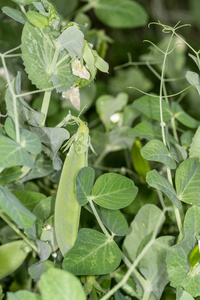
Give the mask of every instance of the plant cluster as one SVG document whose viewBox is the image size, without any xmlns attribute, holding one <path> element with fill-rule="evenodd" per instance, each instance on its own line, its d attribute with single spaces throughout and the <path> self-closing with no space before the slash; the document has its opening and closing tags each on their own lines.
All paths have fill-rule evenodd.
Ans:
<svg viewBox="0 0 200 300">
<path fill-rule="evenodd" d="M 69 9 L 70 20 L 57 13 L 56 1 L 38 0 L 12 0 L 11 5 L 2 7 L 6 22 L 9 18 L 15 19 L 8 27 L 16 31 L 16 20 L 21 31 L 21 44 L 8 50 L 4 44 L 0 49 L 1 68 L 0 79 L 1 121 L 0 132 L 0 299 L 33 300 L 61 299 L 80 300 L 121 300 L 130 299 L 153 300 L 164 299 L 191 300 L 200 298 L 200 199 L 200 122 L 198 118 L 198 107 L 194 113 L 182 103 L 184 98 L 190 99 L 193 106 L 200 93 L 199 80 L 200 54 L 178 33 L 189 26 L 178 24 L 171 26 L 156 22 L 150 23 L 150 27 L 161 28 L 164 36 L 158 44 L 148 40 L 150 47 L 148 53 L 141 55 L 139 62 L 133 62 L 129 54 L 129 62 L 116 67 L 116 75 L 108 79 L 109 66 L 105 60 L 108 44 L 114 41 L 100 29 L 93 29 L 87 12 L 92 9 L 96 18 L 105 25 L 115 29 L 140 27 L 147 24 L 148 15 L 141 5 L 131 0 L 84 0 L 85 4 L 77 8 L 78 1 L 57 1 L 58 9 Z M 185 66 L 187 50 L 195 71 L 188 70 Z M 109 94 L 104 85 L 99 76 L 107 79 L 109 86 Z M 145 68 L 155 76 L 154 82 L 141 68 Z"/>
</svg>

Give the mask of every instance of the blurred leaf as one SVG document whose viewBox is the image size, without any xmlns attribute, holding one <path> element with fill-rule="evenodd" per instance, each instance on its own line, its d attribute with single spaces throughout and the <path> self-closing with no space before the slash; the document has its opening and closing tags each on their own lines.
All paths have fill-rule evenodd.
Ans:
<svg viewBox="0 0 200 300">
<path fill-rule="evenodd" d="M 199 160 L 200 162 L 200 125 L 196 131 L 195 135 L 193 137 L 192 141 L 190 145 L 189 151 L 189 155 L 191 158 L 195 158 Z"/>
<path fill-rule="evenodd" d="M 7 276 L 11 273 L 15 271 L 24 261 L 31 250 L 29 246 L 23 241 L 22 240 L 18 240 L 18 241 L 11 242 L 0 246 L 0 279 L 1 279 Z"/>
<path fill-rule="evenodd" d="M 101 175 L 96 181 L 92 190 L 92 200 L 97 204 L 102 207 L 110 209 L 114 209 L 114 210 L 122 208 L 129 205 L 135 198 L 138 191 L 138 189 L 134 184 L 132 180 L 124 176 L 118 174 L 110 173 L 106 173 L 102 175 Z"/>
<path fill-rule="evenodd" d="M 148 17 L 144 9 L 138 3 L 127 0 L 109 0 L 109 2 L 106 0 L 102 0 L 94 2 L 94 10 L 97 17 L 105 24 L 111 27 L 116 28 L 129 28 L 140 27 L 146 25 Z"/>
<path fill-rule="evenodd" d="M 124 93 L 120 93 L 114 98 L 113 96 L 109 95 L 104 95 L 100 97 L 96 100 L 96 110 L 100 117 L 108 132 L 111 127 L 111 117 L 114 113 L 122 110 L 127 103 L 128 101 L 128 95 Z"/>
<path fill-rule="evenodd" d="M 46 196 L 44 194 L 30 191 L 22 190 L 15 190 L 17 191 L 12 191 L 12 194 L 17 197 L 17 198 L 29 211 L 33 211 L 34 208 L 41 200 L 46 198 Z"/>
<path fill-rule="evenodd" d="M 129 135 L 132 136 L 144 138 L 148 140 L 157 139 L 161 139 L 161 130 L 159 126 L 153 125 L 153 124 L 146 121 L 144 121 L 138 124 L 129 131 Z"/>
<path fill-rule="evenodd" d="M 18 179 L 19 179 L 22 174 L 21 169 L 21 167 L 13 167 L 9 168 L 5 168 L 0 174 L 0 185 L 6 185 Z"/>
<path fill-rule="evenodd" d="M 160 102 L 159 97 L 152 97 L 148 95 L 145 95 L 138 99 L 133 102 L 132 106 L 136 108 L 142 113 L 144 114 L 151 119 L 159 121 L 161 120 L 160 115 Z M 162 100 L 162 104 L 163 118 L 164 121 L 167 121 L 171 119 L 172 115 L 169 105 L 165 102 L 167 101 Z"/>
<path fill-rule="evenodd" d="M 2 9 L 3 13 L 7 15 L 13 19 L 23 24 L 25 24 L 26 20 L 26 18 L 24 14 L 20 11 L 16 9 L 10 7 L 4 6 Z"/>
<path fill-rule="evenodd" d="M 73 247 L 65 256 L 63 262 L 63 268 L 68 271 L 76 275 L 100 275 L 109 273 L 116 269 L 120 263 L 121 259 L 121 254 L 120 250 L 113 240 L 112 240 L 101 233 L 92 229 L 81 229 L 78 234 L 78 237 Z"/>
<path fill-rule="evenodd" d="M 199 126 L 200 122 L 196 120 L 185 112 L 184 111 L 178 103 L 174 102 L 172 104 L 172 109 L 175 119 L 176 119 L 181 123 L 186 126 L 190 128 L 197 128 Z"/>
<path fill-rule="evenodd" d="M 73 12 L 76 8 L 78 4 L 79 1 L 77 0 L 64 0 L 66 1 L 60 0 L 51 0 L 51 3 L 55 4 L 57 10 L 59 14 L 65 17 L 66 16 Z M 67 10 L 66 8 L 67 6 Z M 77 23 L 79 23 L 78 21 Z"/>
<path fill-rule="evenodd" d="M 83 289 L 79 280 L 75 276 L 70 273 L 63 270 L 58 269 L 54 268 L 51 268 L 41 276 L 41 284 L 40 288 L 42 297 L 42 300 L 48 300 L 52 298 L 52 299 L 57 300 L 63 299 L 64 300 L 78 300 L 76 299 L 82 300 L 86 300 L 86 297 Z"/>
<path fill-rule="evenodd" d="M 137 295 L 137 289 L 136 284 L 132 276 L 131 275 L 123 286 L 122 285 L 122 290 L 127 294 L 133 297 Z M 111 275 L 115 280 L 117 283 L 121 281 L 124 277 L 127 271 L 127 269 L 123 266 L 122 266 L 112 273 Z"/>
<path fill-rule="evenodd" d="M 194 298 L 188 293 L 181 289 L 181 291 L 179 294 L 177 291 L 177 298 L 175 299 L 180 300 L 194 300 Z"/>
<path fill-rule="evenodd" d="M 33 4 L 31 3 L 38 1 L 36 0 L 11 0 L 13 1 L 20 5 L 22 5 Z"/>
<path fill-rule="evenodd" d="M 187 71 L 186 76 L 187 81 L 196 88 L 199 94 L 200 94 L 200 84 L 199 75 L 196 73 L 195 72 Z"/>
<path fill-rule="evenodd" d="M 193 205 L 199 205 L 200 203 L 199 195 L 200 193 L 200 166 L 196 164 L 196 162 L 194 158 L 189 158 L 182 162 L 176 170 L 175 181 L 177 193 L 178 198 L 182 201 Z"/>
<path fill-rule="evenodd" d="M 142 149 L 141 152 L 142 156 L 148 160 L 160 162 L 164 164 L 170 168 L 170 169 L 174 169 L 176 168 L 176 164 L 174 160 L 171 156 L 166 146 L 159 140 L 153 139 L 147 143 Z"/>
<path fill-rule="evenodd" d="M 146 174 L 147 173 L 151 170 L 149 164 L 147 160 L 142 157 L 141 153 L 142 145 L 139 139 L 135 139 L 135 141 L 131 151 L 132 156 L 133 160 L 133 165 L 136 172 L 140 175 L 143 180 L 145 180 Z"/>
<path fill-rule="evenodd" d="M 156 170 L 153 170 L 147 173 L 146 181 L 150 186 L 162 191 L 165 195 L 166 194 L 171 201 L 177 208 L 181 209 L 182 207 L 182 205 L 173 187 L 166 178 L 160 175 Z"/>
<path fill-rule="evenodd" d="M 26 299 L 31 300 L 41 300 L 41 298 L 39 294 L 36 294 L 29 291 L 24 290 L 20 290 L 15 293 L 8 292 L 7 295 L 7 300 L 28 300 Z"/>
</svg>

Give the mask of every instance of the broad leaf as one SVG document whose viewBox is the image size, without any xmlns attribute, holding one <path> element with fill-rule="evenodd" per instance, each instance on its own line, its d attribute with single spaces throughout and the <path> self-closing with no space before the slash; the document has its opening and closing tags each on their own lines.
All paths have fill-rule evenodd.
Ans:
<svg viewBox="0 0 200 300">
<path fill-rule="evenodd" d="M 136 108 L 142 113 L 144 114 L 151 119 L 159 121 L 161 120 L 160 115 L 160 102 L 159 97 L 155 97 L 147 95 L 145 95 L 138 99 L 133 102 L 132 106 Z M 163 120 L 166 121 L 171 120 L 169 119 L 173 116 L 172 115 L 169 105 L 165 102 L 167 101 L 162 100 L 162 104 Z"/>
<path fill-rule="evenodd" d="M 181 163 L 176 171 L 175 180 L 178 199 L 182 201 L 193 205 L 199 205 L 200 203 L 199 195 L 200 193 L 200 166 L 196 164 L 196 162 L 194 158 L 189 158 Z"/>
<path fill-rule="evenodd" d="M 59 92 L 64 91 L 70 88 L 78 77 L 72 75 L 71 68 L 69 64 L 69 59 L 66 55 L 67 53 L 65 50 L 60 52 L 58 58 L 58 63 L 54 66 L 52 66 L 52 63 L 55 52 L 55 47 L 53 42 L 44 32 L 44 30 L 33 26 L 27 22 L 24 27 L 22 35 L 22 59 L 23 59 L 26 71 L 27 72 L 32 83 L 36 85 L 39 89 L 50 88 L 56 87 Z M 66 56 L 66 59 L 59 63 L 64 56 Z"/>
<path fill-rule="evenodd" d="M 130 179 L 124 176 L 117 174 L 111 173 L 107 173 L 102 175 L 96 180 L 96 181 L 92 190 L 92 200 L 97 204 L 102 207 L 110 209 L 114 209 L 114 210 L 122 208 L 129 205 L 135 198 L 138 191 L 138 189 L 134 184 L 134 182 Z"/>
<path fill-rule="evenodd" d="M 82 300 L 86 300 L 86 297 L 84 291 L 80 282 L 79 279 L 70 273 L 56 268 L 50 268 L 49 270 L 42 275 L 41 280 L 40 287 L 42 298 L 42 300 L 47 300 L 51 299 L 58 300 L 62 299 L 65 300 L 78 300 L 76 299 Z"/>
<path fill-rule="evenodd" d="M 200 296 L 200 280 L 198 264 L 193 267 L 190 265 L 188 257 L 193 248 L 196 246 L 199 235 L 200 229 L 200 209 L 197 205 L 189 208 L 186 214 L 184 222 L 184 239 L 178 244 L 174 246 L 168 251 L 167 260 L 166 259 L 167 265 L 167 270 L 169 275 L 170 285 L 174 287 L 181 287 L 187 292 L 194 297 Z"/>
<path fill-rule="evenodd" d="M 35 167 L 34 166 L 34 163 L 32 158 L 25 149 L 21 147 L 21 145 L 7 137 L 0 135 L 0 146 L 1 144 L 0 151 L 0 164 L 2 168 L 7 168 L 15 166 L 27 166 L 31 168 Z"/>
<path fill-rule="evenodd" d="M 84 36 L 82 32 L 76 27 L 74 26 L 70 26 L 62 32 L 60 36 L 57 39 L 57 40 L 61 46 L 62 47 L 68 51 L 70 56 L 73 58 L 77 56 L 79 59 L 82 55 L 83 47 L 84 43 L 83 42 Z"/>
<path fill-rule="evenodd" d="M 199 121 L 196 120 L 185 112 L 179 104 L 175 102 L 173 102 L 172 105 L 172 109 L 174 116 L 174 118 L 178 120 L 181 123 L 186 126 L 190 128 L 197 128 L 199 125 Z"/>
<path fill-rule="evenodd" d="M 22 174 L 21 167 L 10 167 L 12 168 L 7 168 L 3 170 L 0 174 L 0 185 L 6 185 L 18 179 L 19 179 L 19 178 Z"/>
<path fill-rule="evenodd" d="M 17 191 L 12 191 L 13 195 L 17 197 L 17 198 L 28 210 L 33 211 L 34 208 L 41 200 L 46 198 L 46 196 L 45 195 L 41 193 L 35 192 L 24 190 L 15 190 Z"/>
<path fill-rule="evenodd" d="M 113 232 L 115 235 L 122 236 L 126 235 L 129 229 L 127 221 L 123 214 L 118 210 L 112 210 L 106 209 L 102 207 L 99 207 L 97 210 L 103 222 L 111 232 Z"/>
<path fill-rule="evenodd" d="M 29 291 L 25 290 L 21 290 L 14 293 L 8 292 L 7 295 L 7 300 L 28 300 L 26 299 L 31 300 L 41 300 L 41 296 L 39 294 L 33 293 Z"/>
<path fill-rule="evenodd" d="M 159 140 L 154 139 L 150 141 L 142 148 L 141 152 L 142 156 L 148 160 L 157 161 L 162 163 L 169 167 L 170 169 L 174 169 L 176 168 L 176 164 L 174 160 L 171 156 L 166 146 Z"/>
<path fill-rule="evenodd" d="M 160 127 L 157 126 L 150 123 L 146 121 L 145 121 L 138 124 L 129 131 L 129 135 L 132 136 L 144 138 L 148 140 L 155 139 L 160 139 L 162 138 L 161 131 Z"/>
<path fill-rule="evenodd" d="M 119 93 L 115 98 L 112 96 L 108 95 L 104 95 L 98 98 L 96 102 L 96 109 L 99 116 L 105 126 L 107 131 L 111 128 L 112 123 L 111 120 L 111 116 L 116 112 L 121 111 L 128 101 L 128 95 L 124 93 Z"/>
<path fill-rule="evenodd" d="M 120 250 L 113 240 L 107 237 L 103 234 L 99 232 L 92 229 L 81 229 L 79 232 L 78 237 L 73 248 L 67 253 L 63 261 L 63 268 L 68 271 L 76 275 L 100 275 L 109 273 L 116 269 L 119 265 L 121 260 L 121 254 Z"/>
<path fill-rule="evenodd" d="M 171 201 L 177 208 L 181 209 L 182 207 L 182 205 L 177 196 L 176 192 L 173 187 L 166 178 L 165 178 L 159 174 L 156 170 L 153 170 L 148 173 L 147 174 L 146 180 L 149 185 L 155 188 L 160 190 L 165 194 L 166 194 Z"/>
<path fill-rule="evenodd" d="M 21 228 L 30 228 L 34 223 L 36 219 L 36 216 L 32 213 L 24 206 L 22 204 L 11 192 L 4 187 L 0 186 L 0 206 L 7 215 Z"/>
<path fill-rule="evenodd" d="M 105 24 L 111 27 L 116 28 L 131 28 L 144 26 L 147 22 L 147 15 L 143 8 L 138 3 L 130 1 L 131 0 L 102 0 L 94 2 L 94 10 L 97 17 Z"/>
<path fill-rule="evenodd" d="M 94 182 L 95 176 L 94 168 L 93 170 L 91 167 L 83 167 L 79 172 L 76 178 L 76 191 L 77 199 L 80 205 L 83 206 L 88 202 L 88 199 L 91 193 Z"/>
<path fill-rule="evenodd" d="M 123 245 L 123 248 L 133 262 L 137 258 L 139 247 L 140 249 L 141 245 L 146 237 L 155 230 L 156 227 L 159 221 L 160 226 L 158 227 L 161 227 L 165 220 L 165 217 L 162 211 L 155 205 L 151 204 L 147 204 L 142 207 L 139 211 L 134 219 L 131 224 L 129 232 L 125 238 Z"/>
</svg>

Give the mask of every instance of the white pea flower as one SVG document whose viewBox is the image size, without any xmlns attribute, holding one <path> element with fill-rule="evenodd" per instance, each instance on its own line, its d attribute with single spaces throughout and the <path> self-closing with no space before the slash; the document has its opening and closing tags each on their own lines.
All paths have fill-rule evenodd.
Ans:
<svg viewBox="0 0 200 300">
<path fill-rule="evenodd" d="M 74 86 L 74 84 L 71 88 L 66 91 L 62 93 L 62 97 L 65 98 L 69 99 L 73 106 L 78 110 L 80 110 L 80 95 L 79 88 Z"/>
<path fill-rule="evenodd" d="M 71 63 L 72 67 L 72 73 L 77 76 L 81 78 L 89 80 L 90 78 L 90 74 L 86 68 L 85 66 L 81 66 L 81 63 L 77 58 Z"/>
</svg>

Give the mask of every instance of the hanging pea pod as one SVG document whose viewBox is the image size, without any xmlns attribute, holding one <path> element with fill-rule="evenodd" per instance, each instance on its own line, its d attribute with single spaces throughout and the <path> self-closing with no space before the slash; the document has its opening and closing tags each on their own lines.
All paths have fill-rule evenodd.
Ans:
<svg viewBox="0 0 200 300">
<path fill-rule="evenodd" d="M 81 208 L 77 200 L 76 195 L 76 190 L 75 185 L 76 181 L 76 177 L 78 173 L 83 167 L 87 166 L 87 156 L 89 144 L 89 131 L 87 125 L 82 121 L 78 118 L 74 117 L 70 117 L 79 123 L 79 128 L 72 143 L 67 156 L 64 163 L 61 175 L 56 198 L 54 219 L 55 217 L 55 229 L 57 242 L 61 252 L 63 256 L 72 248 L 74 244 L 77 237 L 79 224 L 80 212 Z"/>
<path fill-rule="evenodd" d="M 199 245 L 197 244 L 191 252 L 189 256 L 189 260 L 190 264 L 192 267 L 197 264 L 200 260 L 200 258 Z"/>
<path fill-rule="evenodd" d="M 1 279 L 7 276 L 14 271 L 23 263 L 31 249 L 25 242 L 21 240 L 17 240 L 17 241 L 12 242 L 4 244 L 5 245 L 0 246 L 0 279 Z"/>
</svg>

